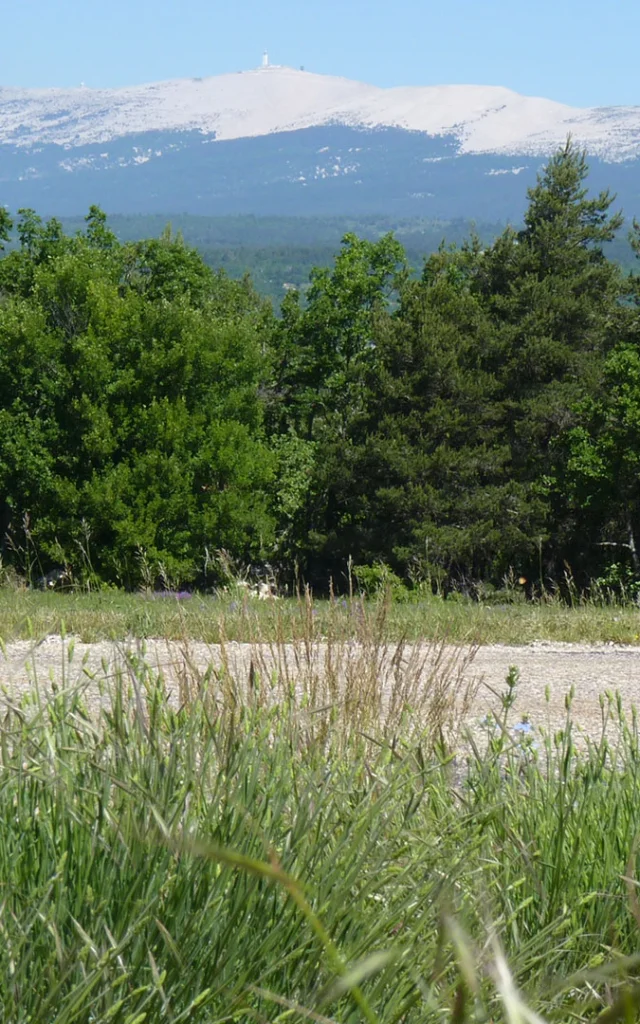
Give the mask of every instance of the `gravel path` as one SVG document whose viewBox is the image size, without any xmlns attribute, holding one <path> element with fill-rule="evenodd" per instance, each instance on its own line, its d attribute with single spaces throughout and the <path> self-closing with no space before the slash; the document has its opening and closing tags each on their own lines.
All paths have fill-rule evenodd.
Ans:
<svg viewBox="0 0 640 1024">
<path fill-rule="evenodd" d="M 247 644 L 229 643 L 225 649 L 196 642 L 182 643 L 149 639 L 142 650 L 140 644 L 74 643 L 70 659 L 69 642 L 55 636 L 35 645 L 25 641 L 10 643 L 0 655 L 0 683 L 13 699 L 33 686 L 34 672 L 43 688 L 53 681 L 86 682 L 88 702 L 97 708 L 101 699 L 97 680 L 112 676 L 118 665 L 123 665 L 128 652 L 144 656 L 148 664 L 162 671 L 175 698 L 183 673 L 202 672 L 211 664 L 218 670 L 224 660 L 233 677 L 247 680 L 252 659 L 265 672 L 276 671 L 294 681 L 302 677 L 322 679 L 328 668 L 342 680 L 365 666 L 386 695 L 409 680 L 422 686 L 433 685 L 434 680 L 457 674 L 461 679 L 481 681 L 468 715 L 469 724 L 476 723 L 498 702 L 493 690 L 502 693 L 509 666 L 516 665 L 520 672 L 517 701 L 513 711 L 514 721 L 526 715 L 534 724 L 560 728 L 565 718 L 565 697 L 570 687 L 574 687 L 573 718 L 584 731 L 596 737 L 602 722 L 599 697 L 605 690 L 618 691 L 627 710 L 640 698 L 640 647 L 592 646 L 539 642 L 523 647 L 487 646 L 474 652 L 460 648 L 440 648 L 416 645 L 405 647 L 399 656 L 395 646 L 376 653 L 366 652 L 354 642 L 330 649 L 320 642 L 307 652 L 300 646 L 287 645 L 276 652 L 265 644 L 256 649 Z M 544 696 L 547 687 L 551 695 L 548 704 Z"/>
</svg>

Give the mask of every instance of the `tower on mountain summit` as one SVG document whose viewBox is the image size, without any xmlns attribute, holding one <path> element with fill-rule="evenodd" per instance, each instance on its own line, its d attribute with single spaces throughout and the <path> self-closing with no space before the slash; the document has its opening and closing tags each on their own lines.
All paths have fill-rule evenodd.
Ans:
<svg viewBox="0 0 640 1024">
<path fill-rule="evenodd" d="M 265 50 L 263 54 L 262 63 L 262 67 L 267 69 L 270 65 L 269 64 L 269 56 L 267 51 Z"/>
</svg>

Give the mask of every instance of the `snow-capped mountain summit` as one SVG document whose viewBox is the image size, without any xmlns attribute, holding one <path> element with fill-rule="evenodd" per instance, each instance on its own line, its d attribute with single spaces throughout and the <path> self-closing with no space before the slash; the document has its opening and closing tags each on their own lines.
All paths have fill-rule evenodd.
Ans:
<svg viewBox="0 0 640 1024">
<path fill-rule="evenodd" d="M 46 205 L 66 213 L 86 195 L 115 209 L 190 209 L 211 212 L 242 208 L 249 212 L 281 212 L 332 208 L 346 213 L 354 205 L 379 210 L 393 201 L 405 212 L 412 205 L 439 216 L 460 213 L 454 192 L 463 168 L 473 170 L 475 178 L 504 180 L 522 175 L 527 182 L 544 159 L 571 134 L 600 164 L 609 164 L 610 178 L 625 180 L 625 196 L 637 181 L 640 163 L 640 107 L 574 108 L 546 99 L 526 97 L 499 86 L 380 87 L 285 67 L 266 66 L 256 70 L 201 79 L 185 79 L 117 89 L 0 89 L 0 202 Z M 466 206 L 464 215 L 479 215 Z"/>
<path fill-rule="evenodd" d="M 563 142 L 569 132 L 596 155 L 615 161 L 640 155 L 640 107 L 578 109 L 545 99 L 526 97 L 501 87 L 481 86 L 406 87 L 384 89 L 342 78 L 320 75 L 285 67 L 268 66 L 256 70 L 201 79 L 176 80 L 120 89 L 0 89 L 0 142 L 23 146 L 46 143 L 77 147 L 139 133 L 195 130 L 214 135 L 218 141 L 261 136 L 334 124 L 363 128 L 398 128 L 436 136 L 453 135 L 459 139 L 461 153 L 528 153 L 544 155 Z"/>
</svg>

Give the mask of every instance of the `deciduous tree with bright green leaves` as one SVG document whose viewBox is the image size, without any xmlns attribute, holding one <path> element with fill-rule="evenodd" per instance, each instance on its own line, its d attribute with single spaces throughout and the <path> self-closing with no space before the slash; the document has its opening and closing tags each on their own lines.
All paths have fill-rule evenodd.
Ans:
<svg viewBox="0 0 640 1024">
<path fill-rule="evenodd" d="M 606 565 L 612 561 L 618 566 L 627 565 L 640 582 L 640 291 L 638 277 L 627 281 L 627 296 L 617 315 L 616 343 L 604 360 L 600 385 L 575 408 L 579 424 L 558 438 L 558 447 L 563 450 L 565 459 L 563 482 L 582 538 L 582 559 L 590 565 L 592 575 L 597 575 L 599 567 L 606 573 Z M 635 224 L 631 240 L 640 253 L 637 243 L 638 228 Z"/>
<path fill-rule="evenodd" d="M 68 239 L 27 213 L 19 223 L 23 246 L 3 260 L 2 283 L 6 298 L 0 308 L 0 530 L 17 548 L 25 517 L 43 568 L 60 563 L 130 587 L 140 582 L 140 559 L 145 559 L 152 573 L 180 583 L 201 578 L 205 552 L 227 547 L 246 559 L 259 558 L 269 549 L 274 528 L 266 494 L 271 476 L 271 455 L 264 438 L 258 387 L 263 375 L 265 316 L 263 304 L 246 286 L 214 274 L 177 239 L 121 247 L 109 231 L 100 210 L 91 210 L 85 235 Z"/>
</svg>

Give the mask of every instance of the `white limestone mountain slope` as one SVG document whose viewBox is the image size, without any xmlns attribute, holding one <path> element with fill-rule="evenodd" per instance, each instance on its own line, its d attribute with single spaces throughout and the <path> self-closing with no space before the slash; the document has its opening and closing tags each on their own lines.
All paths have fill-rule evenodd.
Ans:
<svg viewBox="0 0 640 1024">
<path fill-rule="evenodd" d="M 495 199 L 495 216 L 513 216 L 511 179 L 522 175 L 517 192 L 524 194 L 523 182 L 530 183 L 542 161 L 571 134 L 593 157 L 597 166 L 608 165 L 615 186 L 635 211 L 640 161 L 640 106 L 578 109 L 546 99 L 526 97 L 500 87 L 464 86 L 380 88 L 340 78 L 273 66 L 257 70 L 202 79 L 179 80 L 111 90 L 0 88 L 0 203 L 47 206 L 50 212 L 72 212 L 73 204 L 93 198 L 123 212 L 172 209 L 211 212 L 321 212 L 330 210 L 379 209 L 395 204 L 399 213 L 476 216 L 471 198 L 461 196 L 471 181 L 478 196 L 478 215 L 490 213 Z"/>
<path fill-rule="evenodd" d="M 144 132 L 198 130 L 225 140 L 260 136 L 332 124 L 365 128 L 394 127 L 438 136 L 453 135 L 459 139 L 461 153 L 547 154 L 571 133 L 596 155 L 614 160 L 640 155 L 640 107 L 578 109 L 545 99 L 526 97 L 501 87 L 471 86 L 409 87 L 383 89 L 342 78 L 319 75 L 283 67 L 270 67 L 202 79 L 177 80 L 119 89 L 0 89 L 0 142 L 21 145 L 52 143 L 75 147 Z"/>
</svg>

